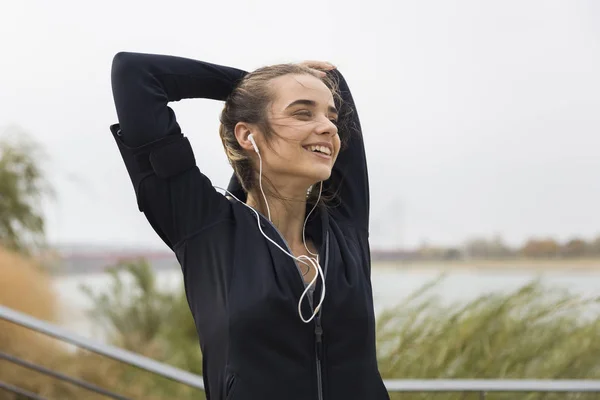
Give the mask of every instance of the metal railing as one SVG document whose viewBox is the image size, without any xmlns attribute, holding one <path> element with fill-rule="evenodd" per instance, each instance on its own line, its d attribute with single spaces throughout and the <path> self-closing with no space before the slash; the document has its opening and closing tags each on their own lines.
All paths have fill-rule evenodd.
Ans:
<svg viewBox="0 0 600 400">
<path fill-rule="evenodd" d="M 93 384 L 84 381 L 55 371 L 50 369 L 25 360 L 15 356 L 0 352 L 0 358 L 11 363 L 37 372 L 42 374 L 71 384 L 116 400 L 129 400 L 125 397 L 117 394 Z M 5 390 L 15 391 L 8 388 Z"/>
<path fill-rule="evenodd" d="M 173 380 L 192 387 L 200 389 L 204 389 L 204 383 L 202 377 L 191 373 L 156 361 L 132 352 L 113 346 L 103 344 L 81 337 L 53 324 L 35 318 L 23 313 L 16 311 L 4 306 L 0 305 L 0 318 L 21 326 L 31 329 L 62 341 L 104 356 L 139 368 Z"/>
<path fill-rule="evenodd" d="M 457 380 L 432 379 L 418 380 L 384 380 L 385 385 L 389 392 L 463 392 L 479 393 L 481 398 L 485 398 L 486 393 L 499 392 L 563 392 L 582 393 L 589 392 L 600 393 L 600 380 L 483 380 L 479 379 Z M 117 347 L 99 343 L 76 335 L 62 328 L 52 324 L 0 305 L 0 318 L 15 324 L 28 328 L 103 356 L 119 361 L 197 389 L 204 389 L 204 383 L 202 377 Z M 81 381 L 0 352 L 0 358 L 74 384 L 115 399 L 125 399 L 125 398 L 88 383 Z M 28 398 L 46 400 L 41 397 L 22 389 L 0 381 L 0 389 L 8 390 Z"/>
<path fill-rule="evenodd" d="M 481 399 L 485 399 L 488 393 L 499 392 L 519 392 L 523 393 L 532 392 L 559 393 L 600 393 L 600 380 L 508 380 L 500 379 L 494 380 L 476 379 L 458 380 L 452 379 L 448 380 L 442 379 L 426 379 L 422 380 L 391 380 L 385 381 L 388 392 L 440 392 L 478 393 Z"/>
</svg>

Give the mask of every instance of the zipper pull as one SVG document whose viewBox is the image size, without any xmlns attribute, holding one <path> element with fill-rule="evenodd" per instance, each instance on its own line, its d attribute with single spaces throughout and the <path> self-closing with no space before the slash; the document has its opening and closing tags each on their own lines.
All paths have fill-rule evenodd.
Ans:
<svg viewBox="0 0 600 400">
<path fill-rule="evenodd" d="M 315 327 L 315 334 L 316 346 L 317 356 L 320 361 L 322 358 L 322 338 L 323 330 L 320 324 L 318 322 Z"/>
</svg>

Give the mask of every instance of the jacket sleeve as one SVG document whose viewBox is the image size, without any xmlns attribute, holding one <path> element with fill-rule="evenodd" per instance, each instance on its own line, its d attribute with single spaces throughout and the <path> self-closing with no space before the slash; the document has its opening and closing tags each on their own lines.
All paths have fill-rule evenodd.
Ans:
<svg viewBox="0 0 600 400">
<path fill-rule="evenodd" d="M 338 199 L 334 201 L 336 210 L 342 218 L 358 228 L 368 231 L 369 227 L 369 212 L 370 205 L 368 171 L 362 131 L 357 110 L 351 92 L 343 75 L 336 69 L 331 72 L 338 85 L 341 101 L 337 101 L 338 114 L 338 129 L 340 136 L 345 143 L 334 165 L 330 179 L 324 183 L 324 189 L 337 195 Z"/>
<path fill-rule="evenodd" d="M 218 219 L 228 201 L 214 189 L 210 180 L 199 171 L 189 141 L 182 133 L 172 109 L 168 106 L 169 102 L 190 98 L 201 98 L 225 100 L 245 72 L 237 69 L 179 57 L 161 55 L 121 52 L 113 58 L 111 80 L 114 100 L 119 123 L 111 126 L 111 131 L 122 156 L 133 185 L 139 210 L 143 212 L 154 229 L 171 249 L 191 235 Z"/>
</svg>

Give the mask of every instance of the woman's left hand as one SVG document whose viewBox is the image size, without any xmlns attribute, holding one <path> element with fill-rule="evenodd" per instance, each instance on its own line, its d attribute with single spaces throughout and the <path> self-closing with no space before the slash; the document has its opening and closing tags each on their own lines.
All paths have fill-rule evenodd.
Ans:
<svg viewBox="0 0 600 400">
<path fill-rule="evenodd" d="M 330 71 L 336 68 L 333 64 L 324 61 L 307 60 L 297 64 L 306 67 L 312 70 L 320 76 L 326 76 L 326 71 Z"/>
</svg>

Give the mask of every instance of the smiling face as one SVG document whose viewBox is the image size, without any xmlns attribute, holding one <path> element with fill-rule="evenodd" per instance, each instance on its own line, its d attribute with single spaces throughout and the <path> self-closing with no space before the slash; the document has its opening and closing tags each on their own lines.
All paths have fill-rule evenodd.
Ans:
<svg viewBox="0 0 600 400">
<path fill-rule="evenodd" d="M 274 133 L 268 140 L 268 145 L 264 145 L 257 139 L 263 161 L 263 173 L 272 180 L 295 179 L 298 183 L 307 187 L 321 181 L 328 179 L 340 149 L 340 140 L 336 123 L 338 117 L 331 90 L 317 77 L 305 74 L 289 74 L 273 79 L 270 83 L 273 99 L 267 110 L 269 123 Z"/>
</svg>

